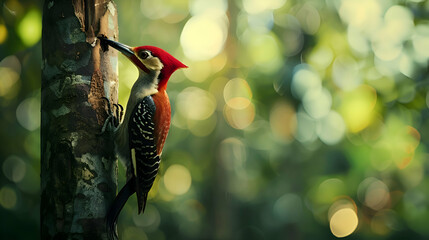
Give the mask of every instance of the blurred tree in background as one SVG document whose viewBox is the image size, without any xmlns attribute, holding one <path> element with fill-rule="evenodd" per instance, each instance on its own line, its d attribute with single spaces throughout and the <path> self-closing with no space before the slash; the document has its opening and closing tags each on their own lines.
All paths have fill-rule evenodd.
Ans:
<svg viewBox="0 0 429 240">
<path fill-rule="evenodd" d="M 330 239 L 347 236 L 356 239 L 429 239 L 429 179 L 428 174 L 429 108 L 429 2 L 422 0 L 275 0 L 157 1 L 117 0 L 120 35 L 120 41 L 131 46 L 154 45 L 164 48 L 191 68 L 175 73 L 168 86 L 173 112 L 172 127 L 164 150 L 161 176 L 157 178 L 144 215 L 137 216 L 135 199 L 128 202 L 119 220 L 119 231 L 124 239 Z M 0 184 L 0 234 L 2 239 L 33 239 L 39 236 L 40 167 L 39 130 L 40 122 L 41 4 L 30 1 L 6 0 L 1 2 L 0 29 L 0 103 L 1 107 Z M 124 58 L 119 56 L 120 102 L 125 105 L 130 88 L 137 77 L 137 69 Z M 124 169 L 120 166 L 119 187 L 125 182 Z"/>
</svg>

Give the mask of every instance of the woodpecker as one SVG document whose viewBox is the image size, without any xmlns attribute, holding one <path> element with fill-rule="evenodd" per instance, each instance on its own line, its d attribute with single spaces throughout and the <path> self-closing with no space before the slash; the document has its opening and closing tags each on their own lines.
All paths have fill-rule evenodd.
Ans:
<svg viewBox="0 0 429 240">
<path fill-rule="evenodd" d="M 148 194 L 156 177 L 160 163 L 162 150 L 170 127 L 171 115 L 171 109 L 169 99 L 166 91 L 167 83 L 171 75 L 178 69 L 183 68 L 187 68 L 187 66 L 159 47 L 150 46 L 130 47 L 121 43 L 107 39 L 105 36 L 99 37 L 101 46 L 106 51 L 110 45 L 128 58 L 139 69 L 139 75 L 132 88 L 125 112 L 124 120 L 117 126 L 113 125 L 113 129 L 115 141 L 115 147 L 119 158 L 127 169 L 127 182 L 118 194 L 113 203 L 107 215 L 106 220 L 109 239 L 117 239 L 116 226 L 117 217 L 130 196 L 136 192 L 138 205 L 138 214 L 144 212 Z M 116 119 L 116 122 L 121 121 Z"/>
</svg>

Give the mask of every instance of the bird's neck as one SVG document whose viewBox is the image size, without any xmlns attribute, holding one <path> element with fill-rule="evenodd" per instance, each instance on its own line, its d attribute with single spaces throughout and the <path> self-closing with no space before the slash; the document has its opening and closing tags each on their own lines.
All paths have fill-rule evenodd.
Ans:
<svg viewBox="0 0 429 240">
<path fill-rule="evenodd" d="M 160 73 L 159 71 L 150 71 L 149 73 L 143 72 L 145 71 L 140 70 L 138 79 L 136 81 L 133 86 L 131 90 L 131 97 L 134 97 L 136 101 L 138 101 L 143 98 L 147 96 L 152 95 L 158 92 L 158 77 Z"/>
</svg>

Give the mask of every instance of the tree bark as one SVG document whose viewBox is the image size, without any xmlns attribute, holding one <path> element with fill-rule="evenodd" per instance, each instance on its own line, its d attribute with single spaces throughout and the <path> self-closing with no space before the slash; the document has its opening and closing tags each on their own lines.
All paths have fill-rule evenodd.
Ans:
<svg viewBox="0 0 429 240">
<path fill-rule="evenodd" d="M 117 51 L 103 52 L 96 37 L 102 33 L 110 39 L 116 39 L 118 34 L 116 5 L 110 0 L 46 0 L 43 10 L 42 53 L 41 123 L 41 239 L 107 239 L 104 217 L 116 194 L 117 182 L 117 165 L 112 138 L 108 133 L 100 135 L 101 127 L 107 116 L 106 109 L 107 103 L 101 98 L 105 96 L 113 103 L 117 103 L 118 82 L 117 75 Z"/>
</svg>

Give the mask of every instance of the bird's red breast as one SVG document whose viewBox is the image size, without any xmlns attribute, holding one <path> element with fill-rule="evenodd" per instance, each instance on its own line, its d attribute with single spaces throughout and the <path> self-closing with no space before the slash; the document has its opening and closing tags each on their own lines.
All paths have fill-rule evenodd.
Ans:
<svg viewBox="0 0 429 240">
<path fill-rule="evenodd" d="M 165 90 L 162 90 L 151 96 L 152 97 L 156 107 L 154 119 L 155 127 L 155 135 L 154 133 L 157 149 L 158 156 L 162 151 L 165 141 L 169 131 L 171 120 L 171 109 L 169 99 L 167 94 Z"/>
</svg>

